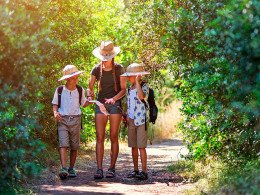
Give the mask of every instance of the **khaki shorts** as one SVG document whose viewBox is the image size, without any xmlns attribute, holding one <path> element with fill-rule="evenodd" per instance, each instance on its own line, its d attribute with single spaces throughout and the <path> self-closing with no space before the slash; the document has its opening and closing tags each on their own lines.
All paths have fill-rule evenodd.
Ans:
<svg viewBox="0 0 260 195">
<path fill-rule="evenodd" d="M 139 125 L 141 126 L 136 126 L 134 123 L 134 119 L 130 119 L 129 117 L 128 124 L 128 145 L 129 147 L 146 148 L 147 146 L 147 137 L 148 127 L 147 128 L 146 132 L 145 130 L 145 124 Z M 149 121 L 148 122 L 147 120 L 146 125 L 148 125 Z"/>
<path fill-rule="evenodd" d="M 81 120 L 81 116 L 79 115 L 75 115 L 77 116 L 62 116 L 62 120 L 58 122 L 58 127 L 59 141 L 60 147 L 69 147 L 73 150 L 78 150 L 80 147 L 80 138 Z"/>
</svg>

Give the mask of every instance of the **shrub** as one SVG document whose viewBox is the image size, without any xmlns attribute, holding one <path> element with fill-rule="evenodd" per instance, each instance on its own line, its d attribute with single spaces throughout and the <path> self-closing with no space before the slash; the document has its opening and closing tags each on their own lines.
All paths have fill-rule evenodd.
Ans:
<svg viewBox="0 0 260 195">
<path fill-rule="evenodd" d="M 40 74 L 42 68 L 43 68 L 53 60 L 54 48 L 58 48 L 58 43 L 50 39 L 50 30 L 49 25 L 45 20 L 39 9 L 43 10 L 47 9 L 47 4 L 40 1 L 0 1 L 0 18 L 1 22 L 0 37 L 0 103 L 0 168 L 0 193 L 17 193 L 19 187 L 13 183 L 24 178 L 34 176 L 38 173 L 40 169 L 36 161 L 31 160 L 42 150 L 43 146 L 35 137 L 35 132 L 40 129 L 38 121 L 43 105 L 39 103 L 39 99 L 43 96 L 40 87 L 44 79 Z"/>
</svg>

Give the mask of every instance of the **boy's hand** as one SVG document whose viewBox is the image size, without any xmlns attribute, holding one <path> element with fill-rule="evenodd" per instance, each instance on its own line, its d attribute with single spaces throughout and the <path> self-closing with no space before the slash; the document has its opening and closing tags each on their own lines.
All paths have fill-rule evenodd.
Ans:
<svg viewBox="0 0 260 195">
<path fill-rule="evenodd" d="M 55 113 L 54 111 L 54 116 L 57 121 L 61 121 L 62 119 L 62 117 L 60 113 L 56 111 Z"/>
<path fill-rule="evenodd" d="M 94 95 L 95 97 L 94 92 L 89 89 L 88 88 L 86 94 L 87 92 L 87 101 L 95 100 L 94 99 Z"/>
<path fill-rule="evenodd" d="M 136 77 L 136 83 L 140 83 L 140 81 L 143 75 L 141 74 L 137 74 Z"/>
</svg>

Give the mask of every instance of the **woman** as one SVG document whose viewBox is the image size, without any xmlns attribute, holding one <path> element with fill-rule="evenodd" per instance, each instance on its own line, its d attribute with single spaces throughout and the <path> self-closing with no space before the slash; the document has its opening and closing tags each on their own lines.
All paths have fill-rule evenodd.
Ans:
<svg viewBox="0 0 260 195">
<path fill-rule="evenodd" d="M 97 100 L 102 103 L 110 114 L 109 116 L 104 114 L 96 104 L 95 113 L 96 140 L 96 150 L 97 170 L 94 176 L 95 179 L 99 179 L 103 178 L 103 169 L 102 164 L 103 162 L 104 150 L 105 128 L 108 120 L 110 120 L 110 129 L 111 151 L 111 159 L 110 166 L 106 173 L 106 177 L 109 178 L 115 177 L 115 166 L 119 150 L 118 137 L 119 128 L 122 117 L 121 113 L 117 106 L 121 105 L 120 99 L 125 95 L 126 91 L 126 79 L 119 76 L 124 73 L 124 69 L 122 65 L 114 62 L 114 58 L 120 51 L 120 47 L 114 47 L 112 42 L 108 41 L 102 41 L 101 46 L 93 50 L 93 55 L 100 59 L 102 62 L 98 64 L 92 69 L 91 74 L 87 95 L 89 96 L 93 94 L 93 90 L 96 80 L 98 83 L 98 89 Z"/>
</svg>

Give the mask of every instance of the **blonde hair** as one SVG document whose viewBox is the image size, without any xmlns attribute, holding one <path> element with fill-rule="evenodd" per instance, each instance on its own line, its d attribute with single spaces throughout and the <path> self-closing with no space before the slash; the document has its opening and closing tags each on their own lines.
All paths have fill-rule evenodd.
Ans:
<svg viewBox="0 0 260 195">
<path fill-rule="evenodd" d="M 115 71 L 115 67 L 114 58 L 112 58 L 112 72 L 114 83 L 114 87 L 115 91 L 118 91 L 116 81 Z M 103 72 L 103 64 L 104 66 L 103 62 L 102 60 L 100 67 L 100 78 L 98 84 L 98 88 L 100 92 L 102 90 L 101 85 L 102 76 Z"/>
</svg>

